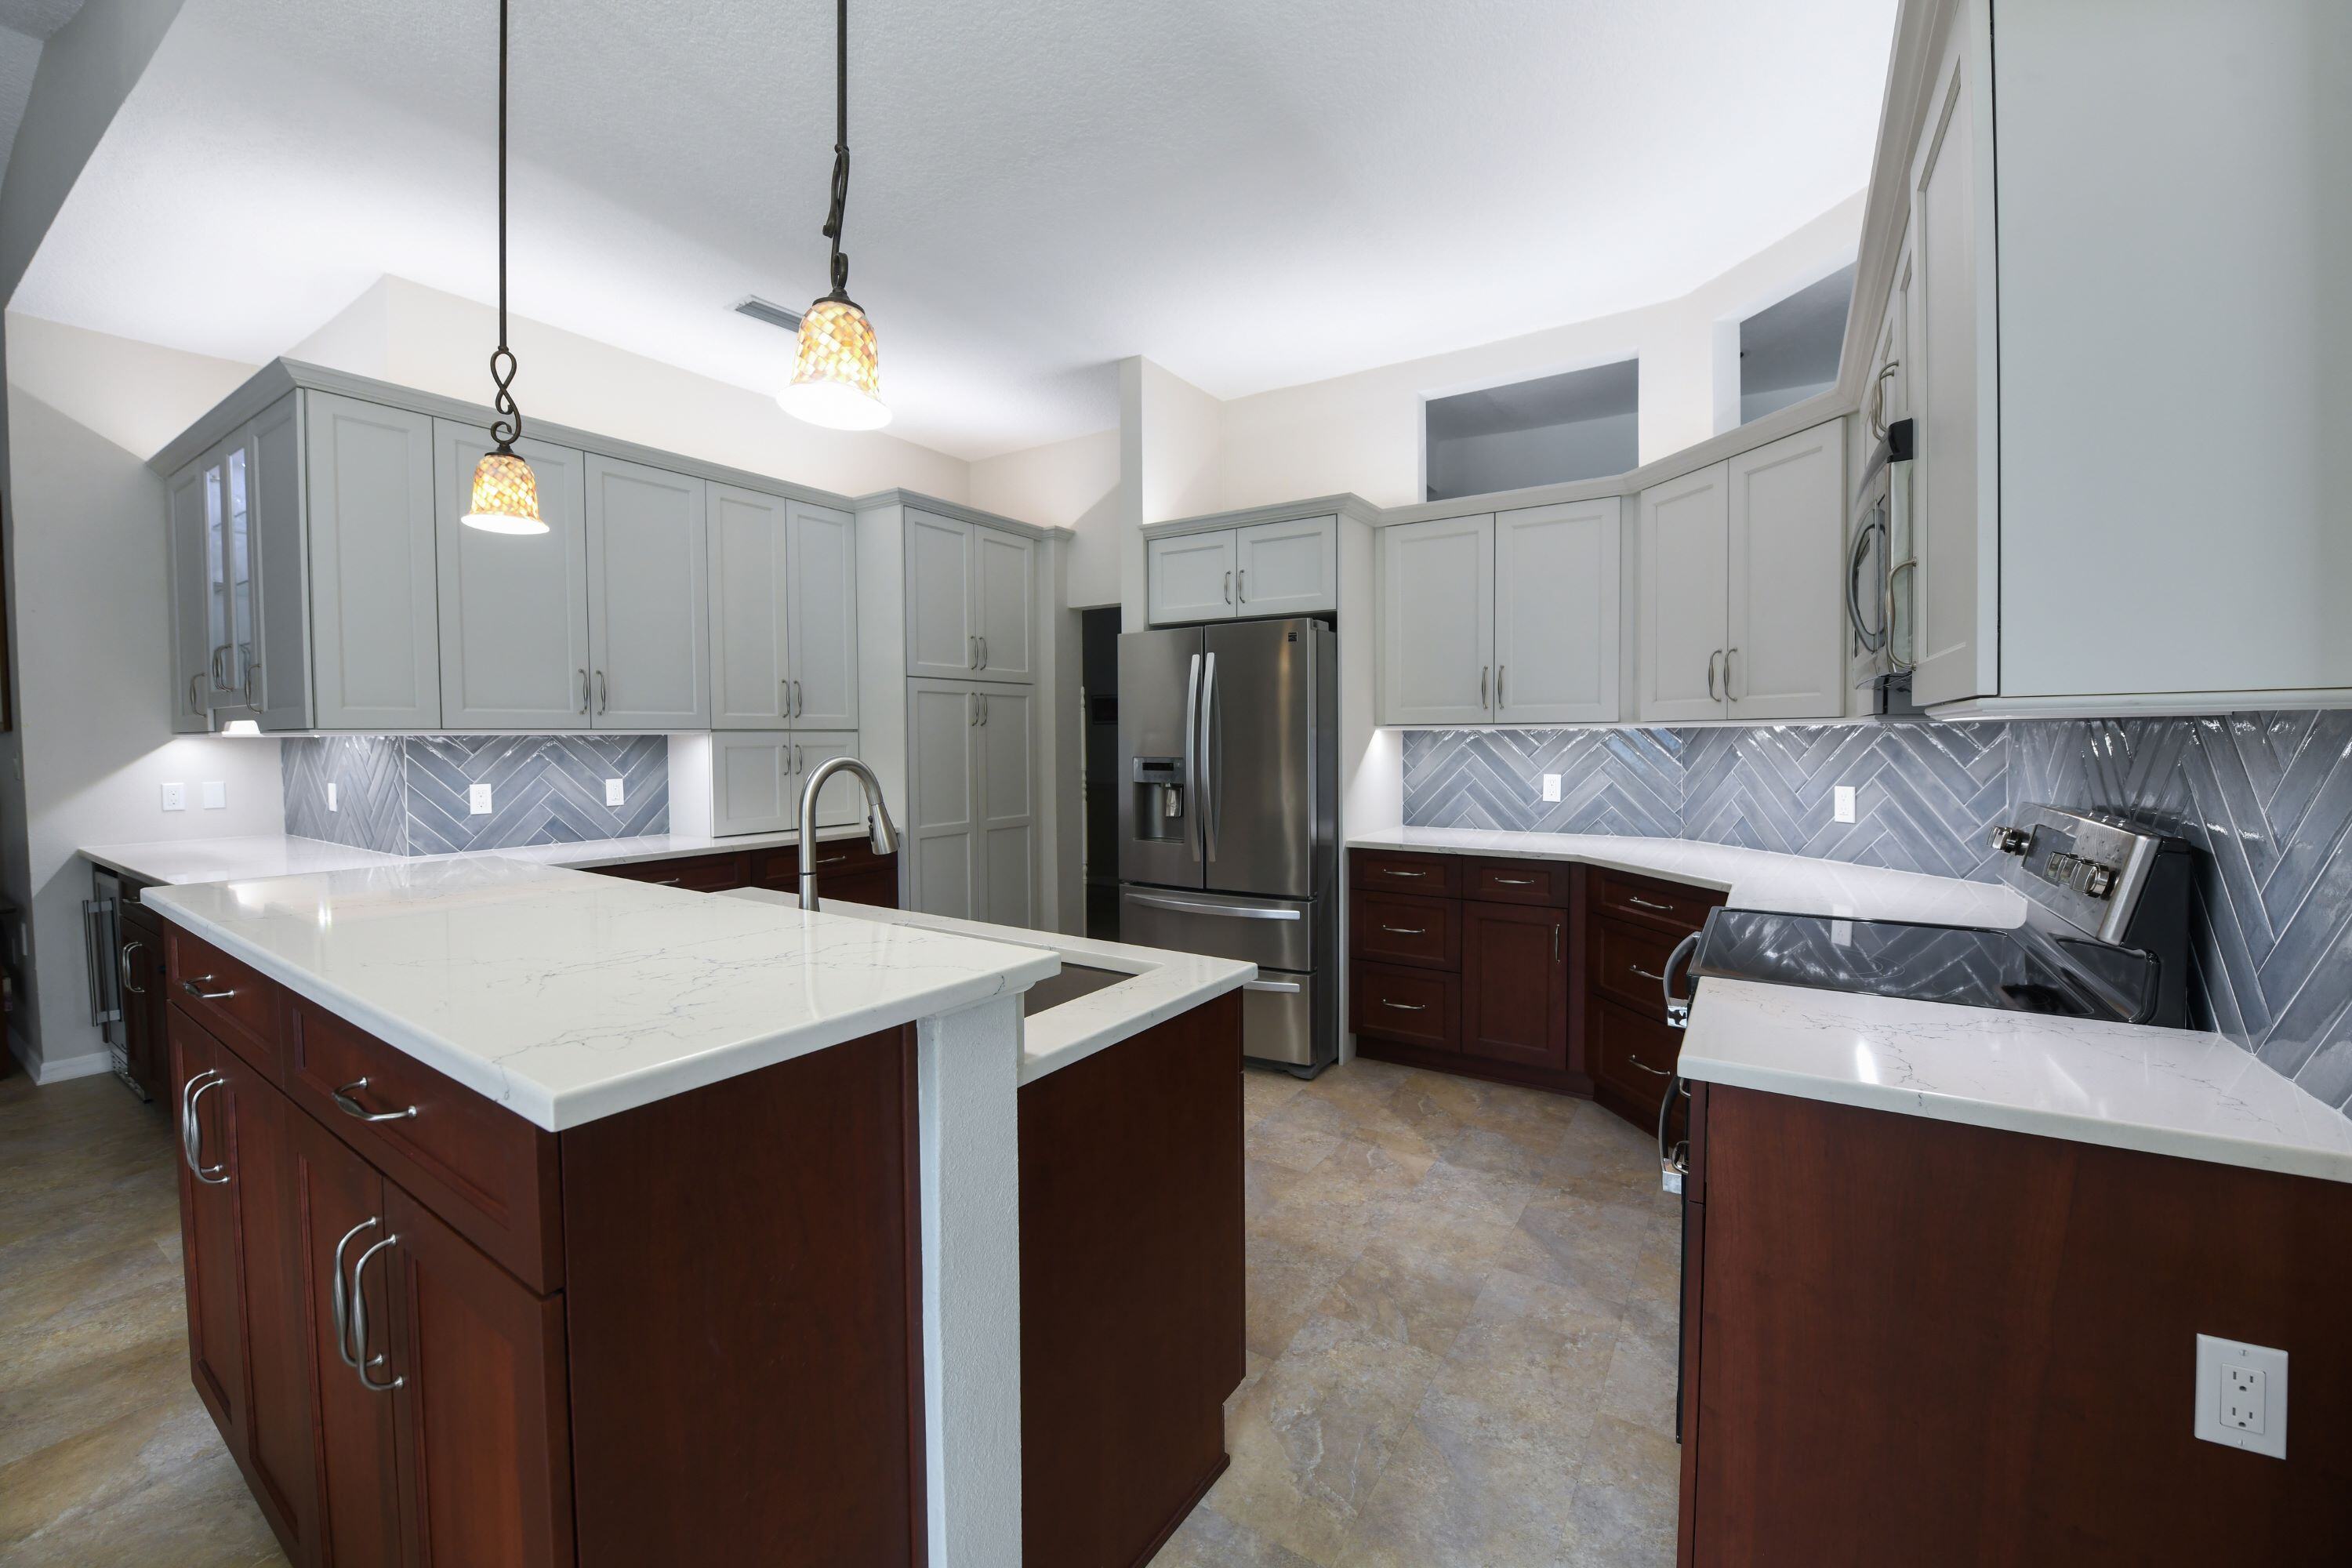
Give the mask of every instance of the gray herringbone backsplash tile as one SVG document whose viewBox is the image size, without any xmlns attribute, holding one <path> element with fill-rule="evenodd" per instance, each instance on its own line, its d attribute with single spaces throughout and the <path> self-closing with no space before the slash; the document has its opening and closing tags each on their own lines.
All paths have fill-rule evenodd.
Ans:
<svg viewBox="0 0 2352 1568">
<path fill-rule="evenodd" d="M 2195 926 L 2195 993 L 2202 1018 L 2329 1103 L 2352 1111 L 2352 711 L 2241 714 L 2221 718 L 1623 730 L 1412 731 L 1403 737 L 1404 811 L 1408 825 L 1687 837 L 1941 875 L 1990 877 L 1987 829 L 2015 805 L 2035 802 L 2118 810 L 2186 837 L 2204 852 Z M 1856 789 L 1855 823 L 1832 822 L 1834 785 Z M 1562 775 L 1561 802 L 1539 799 L 1543 773 Z"/>
<path fill-rule="evenodd" d="M 393 853 L 417 855 L 666 833 L 668 826 L 667 742 L 664 736 L 560 736 L 380 737 L 338 736 L 288 740 L 281 752 L 289 833 Z M 477 783 L 491 785 L 493 810 L 480 816 L 470 813 L 469 790 Z M 604 805 L 605 780 L 622 779 L 625 805 Z M 337 784 L 336 810 L 327 809 L 328 782 Z"/>
</svg>

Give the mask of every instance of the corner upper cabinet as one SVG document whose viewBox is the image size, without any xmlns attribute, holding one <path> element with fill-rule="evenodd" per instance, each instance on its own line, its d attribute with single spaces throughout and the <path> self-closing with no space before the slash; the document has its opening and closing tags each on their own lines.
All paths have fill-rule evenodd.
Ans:
<svg viewBox="0 0 2352 1568">
<path fill-rule="evenodd" d="M 1147 616 L 1153 626 L 1231 619 L 1237 614 L 1232 591 L 1236 552 L 1236 531 L 1219 531 L 1154 538 L 1147 541 Z"/>
<path fill-rule="evenodd" d="M 1381 579 L 1378 686 L 1380 722 L 1392 725 L 1483 723 L 1493 718 L 1495 519 L 1490 513 L 1391 526 L 1381 531 L 1378 545 Z"/>
<path fill-rule="evenodd" d="M 549 732 L 583 731 L 592 727 L 584 457 L 577 450 L 524 439 L 515 448 L 532 466 L 545 534 L 497 534 L 464 526 L 475 466 L 492 443 L 488 429 L 436 420 L 435 434 L 443 721 L 451 729 L 510 729 Z"/>
<path fill-rule="evenodd" d="M 432 419 L 425 415 L 312 390 L 305 393 L 307 529 L 312 728 L 410 731 L 440 728 L 442 717 L 435 544 L 436 522 Z"/>
<path fill-rule="evenodd" d="M 1035 573 L 1034 540 L 959 519 L 909 508 L 904 514 L 908 676 L 911 679 L 942 679 L 1029 683 L 1035 679 Z"/>
<path fill-rule="evenodd" d="M 1622 505 L 1616 497 L 1545 506 L 1497 513 L 1494 520 L 1495 720 L 1508 723 L 1611 722 L 1619 718 Z"/>
<path fill-rule="evenodd" d="M 708 627 L 706 481 L 647 466 L 589 453 L 585 460 L 593 722 L 597 730 L 655 731 L 708 728 L 711 721 Z"/>
</svg>

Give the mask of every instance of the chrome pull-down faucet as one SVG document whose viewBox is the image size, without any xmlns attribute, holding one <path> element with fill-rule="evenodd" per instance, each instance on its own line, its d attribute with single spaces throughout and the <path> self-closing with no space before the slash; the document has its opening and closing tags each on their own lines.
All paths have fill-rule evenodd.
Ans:
<svg viewBox="0 0 2352 1568">
<path fill-rule="evenodd" d="M 878 855 L 895 854 L 898 838 L 884 801 L 878 780 L 869 767 L 855 756 L 838 756 L 822 763 L 806 775 L 799 809 L 798 879 L 800 908 L 815 911 L 820 904 L 814 862 L 816 802 L 821 789 L 833 773 L 846 771 L 859 778 L 866 800 L 870 847 Z"/>
</svg>

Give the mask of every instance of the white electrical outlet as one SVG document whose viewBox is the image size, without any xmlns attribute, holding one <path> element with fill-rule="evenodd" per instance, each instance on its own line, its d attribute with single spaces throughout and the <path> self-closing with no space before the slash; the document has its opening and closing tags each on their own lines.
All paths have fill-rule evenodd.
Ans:
<svg viewBox="0 0 2352 1568">
<path fill-rule="evenodd" d="M 205 781 L 202 787 L 202 797 L 204 808 L 209 810 L 226 809 L 226 800 L 225 781 Z"/>
<path fill-rule="evenodd" d="M 1840 784 L 1833 786 L 1833 821 L 1840 824 L 1852 824 L 1856 822 L 1856 792 L 1854 786 Z"/>
<path fill-rule="evenodd" d="M 2198 1438 L 2283 1459 L 2286 1457 L 2288 1352 L 2199 1333 L 2196 1340 L 2196 1381 L 2193 1436 Z"/>
<path fill-rule="evenodd" d="M 604 804 L 608 806 L 616 807 L 625 805 L 624 780 L 617 778 L 608 778 L 604 784 Z"/>
<path fill-rule="evenodd" d="M 493 809 L 492 787 L 487 784 L 477 784 L 470 786 L 468 794 L 469 811 L 470 815 L 489 815 Z"/>
<path fill-rule="evenodd" d="M 326 807 L 331 813 L 339 812 L 338 793 L 338 784 L 331 781 L 326 785 Z"/>
<path fill-rule="evenodd" d="M 186 793 L 184 784 L 180 783 L 163 783 L 161 787 L 162 795 L 162 810 L 168 812 L 184 811 L 186 807 Z"/>
<path fill-rule="evenodd" d="M 1561 774 L 1548 773 L 1542 775 L 1541 785 L 1541 797 L 1544 802 L 1556 803 L 1561 800 Z"/>
</svg>

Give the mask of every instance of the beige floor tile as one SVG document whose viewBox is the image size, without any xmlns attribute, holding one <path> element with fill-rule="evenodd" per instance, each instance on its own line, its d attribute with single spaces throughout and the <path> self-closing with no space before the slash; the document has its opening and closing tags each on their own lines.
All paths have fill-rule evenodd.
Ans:
<svg viewBox="0 0 2352 1568">
<path fill-rule="evenodd" d="M 1460 1267 L 1442 1257 L 1382 1235 L 1376 1237 L 1320 1303 L 1318 1313 L 1354 1323 L 1379 1334 L 1442 1356 L 1448 1351 L 1475 1306 L 1484 1283 L 1484 1268 Z"/>
<path fill-rule="evenodd" d="M 1256 1531 L 1226 1519 L 1205 1502 L 1195 1510 L 1175 1534 L 1150 1561 L 1152 1568 L 1325 1568 L 1325 1560 L 1304 1557 L 1260 1535 Z"/>
<path fill-rule="evenodd" d="M 1546 1482 L 1560 1464 L 1573 1468 L 1574 1455 L 1545 1455 L 1538 1445 L 1506 1434 L 1493 1446 L 1435 1431 L 1418 1419 L 1400 1437 L 1380 1482 L 1359 1512 L 1337 1561 L 1337 1568 L 1552 1568 L 1558 1531 L 1549 1524 Z M 1538 1489 L 1523 1506 L 1509 1495 L 1514 1484 Z"/>
<path fill-rule="evenodd" d="M 1307 1082 L 1285 1071 L 1245 1067 L 1243 1079 L 1244 1126 L 1251 1125 L 1273 1110 L 1295 1098 L 1307 1087 Z"/>
<path fill-rule="evenodd" d="M 1286 1109 L 1270 1115 L 1244 1131 L 1244 1157 L 1299 1173 L 1309 1172 L 1334 1153 L 1348 1132 L 1344 1127 L 1333 1131 L 1302 1124 Z"/>
<path fill-rule="evenodd" d="M 1597 1420 L 1568 1511 L 1561 1542 L 1569 1561 L 1586 1568 L 1658 1568 L 1674 1561 L 1680 1448 L 1670 1438 L 1604 1415 Z"/>
<path fill-rule="evenodd" d="M 1245 1302 L 1246 1350 L 1260 1356 L 1274 1357 L 1283 1352 L 1330 1289 L 1353 1266 L 1352 1258 L 1298 1246 L 1288 1240 L 1252 1230 L 1246 1237 L 1247 1295 Z"/>
</svg>

